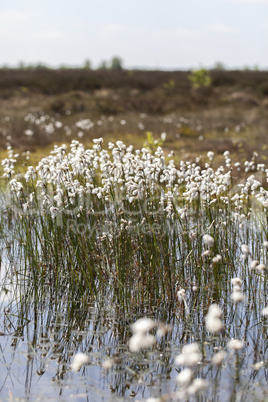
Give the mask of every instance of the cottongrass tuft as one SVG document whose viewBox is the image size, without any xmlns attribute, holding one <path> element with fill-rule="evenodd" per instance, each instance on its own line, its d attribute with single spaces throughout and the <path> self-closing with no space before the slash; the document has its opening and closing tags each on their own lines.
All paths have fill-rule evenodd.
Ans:
<svg viewBox="0 0 268 402">
<path fill-rule="evenodd" d="M 130 338 L 129 343 L 129 347 L 131 352 L 137 352 L 141 350 L 142 349 L 144 349 L 152 347 L 156 343 L 156 339 L 154 335 L 150 334 L 140 333 L 136 333 Z"/>
<path fill-rule="evenodd" d="M 241 291 L 242 281 L 241 279 L 237 277 L 238 278 L 233 278 L 232 277 L 231 282 L 233 286 L 233 291 L 231 295 L 231 300 L 235 303 L 243 302 L 245 298 Z"/>
<path fill-rule="evenodd" d="M 257 260 L 252 260 L 251 265 L 250 263 L 250 268 L 251 270 L 255 270 L 258 265 L 259 265 L 259 261 Z"/>
<path fill-rule="evenodd" d="M 264 272 L 266 270 L 266 266 L 265 265 L 261 263 L 262 264 L 260 264 L 256 266 L 256 270 L 260 272 Z"/>
<path fill-rule="evenodd" d="M 187 368 L 182 371 L 176 376 L 176 380 L 179 384 L 183 385 L 188 384 L 191 382 L 193 374 L 192 370 L 189 368 Z"/>
<path fill-rule="evenodd" d="M 178 300 L 184 300 L 186 296 L 186 292 L 185 289 L 179 289 L 181 290 L 177 291 L 177 294 Z"/>
<path fill-rule="evenodd" d="M 241 249 L 242 253 L 246 256 L 250 254 L 249 247 L 247 245 L 243 244 L 242 246 L 241 244 Z"/>
<path fill-rule="evenodd" d="M 217 254 L 216 256 L 212 258 L 212 262 L 216 264 L 222 261 L 222 259 L 221 255 Z"/>
<path fill-rule="evenodd" d="M 110 358 L 108 358 L 102 362 L 102 367 L 107 370 L 111 368 L 114 364 L 115 363 L 114 359 Z"/>
<path fill-rule="evenodd" d="M 193 395 L 201 391 L 205 391 L 208 387 L 209 384 L 208 381 L 201 378 L 195 378 L 192 383 L 188 388 L 188 390 L 187 390 L 189 395 Z"/>
<path fill-rule="evenodd" d="M 267 316 L 268 314 L 268 307 L 264 307 L 266 308 L 263 308 L 261 313 L 263 316 Z"/>
<path fill-rule="evenodd" d="M 243 294 L 239 291 L 234 291 L 231 295 L 231 300 L 235 303 L 243 302 L 245 298 Z"/>
<path fill-rule="evenodd" d="M 241 287 L 243 282 L 242 281 L 241 279 L 237 277 L 238 278 L 232 278 L 231 280 L 231 284 L 234 286 L 239 286 Z"/>
<path fill-rule="evenodd" d="M 89 361 L 89 357 L 87 354 L 80 352 L 75 355 L 71 364 L 71 370 L 78 372 L 85 363 L 86 365 Z"/>
<path fill-rule="evenodd" d="M 259 361 L 261 362 L 258 362 L 251 366 L 254 368 L 254 370 L 258 371 L 264 366 L 264 362 L 263 361 Z"/>
<path fill-rule="evenodd" d="M 133 333 L 137 333 L 144 334 L 149 331 L 156 327 L 157 325 L 156 321 L 146 317 L 138 319 L 135 323 L 132 324 L 131 328 Z"/>
<path fill-rule="evenodd" d="M 149 318 L 146 317 L 138 319 L 135 323 L 133 323 L 131 327 L 133 334 L 129 341 L 129 345 L 130 351 L 134 352 L 138 352 L 142 349 L 150 348 L 152 346 L 156 343 L 156 339 L 154 335 L 150 334 L 148 334 L 148 332 L 157 326 L 157 322 Z"/>
<path fill-rule="evenodd" d="M 223 324 L 221 319 L 222 315 L 222 311 L 218 305 L 219 304 L 213 303 L 215 304 L 210 305 L 208 312 L 205 319 L 206 327 L 206 328 L 209 332 L 216 333 L 220 332 L 223 328 Z"/>
<path fill-rule="evenodd" d="M 207 234 L 206 234 L 203 236 L 203 240 L 204 244 L 208 246 L 208 247 L 212 247 L 214 243 L 214 238 L 211 236 Z"/>
<path fill-rule="evenodd" d="M 202 355 L 200 351 L 198 343 L 191 343 L 193 344 L 184 345 L 182 349 L 182 353 L 175 358 L 175 364 L 189 367 L 193 367 L 197 365 L 200 361 L 202 359 Z"/>
<path fill-rule="evenodd" d="M 227 356 L 227 352 L 226 352 L 222 350 L 219 351 L 213 355 L 212 359 L 212 363 L 215 365 L 220 366 L 223 362 Z"/>
<path fill-rule="evenodd" d="M 243 349 L 244 345 L 244 342 L 240 340 L 235 339 L 231 339 L 227 344 L 228 349 L 233 350 L 239 350 Z"/>
</svg>

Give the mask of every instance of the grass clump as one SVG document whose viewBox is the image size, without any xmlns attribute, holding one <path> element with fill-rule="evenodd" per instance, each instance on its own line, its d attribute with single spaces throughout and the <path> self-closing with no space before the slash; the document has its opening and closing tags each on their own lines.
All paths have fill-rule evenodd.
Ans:
<svg viewBox="0 0 268 402">
<path fill-rule="evenodd" d="M 171 157 L 166 158 L 162 148 L 134 150 L 132 146 L 127 147 L 123 142 L 109 143 L 107 149 L 103 148 L 103 139 L 94 139 L 92 148 L 87 149 L 77 141 L 72 142 L 68 151 L 67 146 L 55 146 L 54 150 L 34 167 L 29 165 L 25 174 L 16 171 L 16 159 L 10 149 L 8 158 L 3 160 L 5 182 L 2 192 L 2 235 L 5 240 L 12 237 L 17 256 L 24 264 L 25 270 L 38 284 L 51 283 L 53 287 L 63 286 L 72 295 L 97 294 L 101 287 L 107 286 L 112 294 L 137 303 L 142 300 L 174 302 L 177 287 L 187 284 L 210 289 L 212 299 L 218 293 L 222 283 L 238 270 L 234 262 L 239 249 L 238 240 L 246 243 L 263 241 L 267 235 L 267 224 L 264 219 L 267 201 L 267 191 L 258 177 L 265 181 L 265 165 L 256 163 L 256 156 L 245 164 L 245 171 L 242 175 L 240 162 L 232 164 L 228 150 L 224 155 L 225 165 L 213 169 L 213 152 L 208 152 L 208 162 L 181 162 L 178 169 Z M 259 231 L 253 230 L 252 222 L 257 213 L 251 208 L 254 202 L 261 219 L 262 225 Z M 204 244 L 203 235 L 213 236 L 213 244 Z M 221 256 L 217 264 L 213 260 L 216 256 Z"/>
</svg>

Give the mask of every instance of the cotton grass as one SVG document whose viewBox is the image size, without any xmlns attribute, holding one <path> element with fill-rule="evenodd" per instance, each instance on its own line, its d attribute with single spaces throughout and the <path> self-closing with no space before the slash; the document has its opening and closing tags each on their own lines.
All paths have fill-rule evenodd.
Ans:
<svg viewBox="0 0 268 402">
<path fill-rule="evenodd" d="M 241 378 L 245 375 L 244 360 L 253 371 L 255 362 L 262 361 L 259 356 L 252 358 L 252 344 L 265 345 L 266 300 L 267 244 L 266 206 L 268 201 L 267 185 L 257 180 L 257 165 L 253 160 L 244 165 L 233 163 L 229 153 L 223 156 L 224 164 L 218 168 L 211 165 L 212 154 L 204 161 L 174 161 L 161 147 L 136 149 L 117 140 L 106 147 L 102 137 L 94 140 L 91 148 L 87 148 L 75 140 L 69 145 L 57 146 L 35 166 L 30 164 L 24 174 L 20 172 L 14 152 L 9 149 L 7 157 L 2 161 L 3 177 L 1 228 L 2 238 L 13 266 L 23 265 L 22 283 L 32 282 L 35 301 L 49 293 L 50 299 L 59 294 L 63 295 L 69 309 L 72 304 L 87 303 L 89 299 L 100 306 L 100 320 L 107 307 L 117 317 L 108 322 L 105 328 L 115 343 L 121 342 L 120 347 L 116 344 L 106 360 L 107 350 L 97 362 L 107 376 L 120 375 L 122 367 L 127 367 L 133 381 L 139 381 L 139 386 L 154 377 L 153 368 L 158 364 L 165 373 L 173 372 L 179 392 L 164 397 L 188 399 L 202 391 L 211 398 L 209 391 L 219 369 L 219 378 L 234 377 L 241 371 Z M 89 357 L 83 354 L 74 358 L 70 366 L 73 371 L 78 371 L 89 362 Z M 235 173 L 238 166 L 244 178 L 240 183 Z M 80 129 L 85 131 L 91 121 L 81 121 Z M 233 355 L 236 359 L 237 371 L 233 370 Z M 112 309 L 120 311 L 121 316 L 117 315 Z M 247 354 L 239 353 L 244 347 Z M 268 176 L 264 167 L 263 174 Z M 251 375 L 250 384 L 254 382 Z"/>
</svg>

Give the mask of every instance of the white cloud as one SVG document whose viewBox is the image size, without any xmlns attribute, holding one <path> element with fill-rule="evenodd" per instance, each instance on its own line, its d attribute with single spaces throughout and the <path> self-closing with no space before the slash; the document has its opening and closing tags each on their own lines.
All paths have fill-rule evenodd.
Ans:
<svg viewBox="0 0 268 402">
<path fill-rule="evenodd" d="M 34 38 L 38 39 L 51 40 L 62 39 L 66 38 L 66 35 L 61 31 L 41 31 L 36 33 L 35 32 Z"/>
<path fill-rule="evenodd" d="M 159 30 L 155 31 L 154 34 L 155 35 L 159 37 L 166 38 L 174 38 L 174 39 L 178 38 L 195 37 L 196 35 L 196 31 L 188 29 L 180 28 L 182 29 L 175 29 Z"/>
<path fill-rule="evenodd" d="M 0 24 L 3 28 L 3 26 L 7 27 L 15 25 L 21 22 L 27 21 L 30 15 L 31 14 L 22 11 L 18 11 L 10 9 L 5 10 L 1 11 L 0 12 Z"/>
<path fill-rule="evenodd" d="M 238 30 L 230 26 L 224 24 L 216 23 L 214 24 L 212 24 L 207 28 L 211 31 L 221 33 L 234 33 Z"/>
<path fill-rule="evenodd" d="M 102 31 L 107 33 L 118 32 L 122 31 L 123 30 L 123 26 L 116 24 L 107 24 L 102 27 Z"/>
</svg>

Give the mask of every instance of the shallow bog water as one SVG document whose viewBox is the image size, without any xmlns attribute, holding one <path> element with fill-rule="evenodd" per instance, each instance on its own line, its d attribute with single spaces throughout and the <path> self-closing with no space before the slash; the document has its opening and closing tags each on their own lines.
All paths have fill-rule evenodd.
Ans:
<svg viewBox="0 0 268 402">
<path fill-rule="evenodd" d="M 145 400 L 151 396 L 163 400 L 186 400 L 178 397 L 177 393 L 180 389 L 175 377 L 183 369 L 174 363 L 174 359 L 181 351 L 183 345 L 194 342 L 199 342 L 203 355 L 202 361 L 194 370 L 194 376 L 208 380 L 208 389 L 200 395 L 192 395 L 187 400 L 217 400 L 223 401 L 236 400 L 264 400 L 267 393 L 267 323 L 258 316 L 253 308 L 249 309 L 249 305 L 241 305 L 236 313 L 229 305 L 225 312 L 225 329 L 221 335 L 214 336 L 206 333 L 199 309 L 195 308 L 189 315 L 180 303 L 175 304 L 169 308 L 150 308 L 146 305 L 138 306 L 130 312 L 124 311 L 119 305 L 113 304 L 108 300 L 102 303 L 93 301 L 81 305 L 63 300 L 50 300 L 48 294 L 46 299 L 24 303 L 23 300 L 7 300 L 6 296 L 2 298 L 1 313 L 0 362 L 0 400 L 41 400 L 108 401 Z M 160 322 L 172 324 L 173 330 L 162 338 L 157 337 L 156 345 L 146 350 L 135 352 L 129 351 L 129 340 L 132 335 L 130 327 L 135 320 L 144 316 L 149 316 Z M 71 363 L 76 352 L 85 352 L 89 357 L 89 363 L 83 366 L 79 372 L 71 371 Z M 211 364 L 211 356 L 220 348 L 228 351 L 228 355 L 223 365 L 217 368 Z M 245 347 L 237 353 L 228 350 L 225 343 L 233 337 L 244 340 Z M 265 362 L 260 370 L 255 370 L 252 365 L 259 361 Z M 109 369 L 104 368 L 102 363 L 111 358 L 113 363 Z"/>
<path fill-rule="evenodd" d="M 194 266 L 186 274 L 184 283 L 176 286 L 185 288 L 185 299 L 166 302 L 160 298 L 154 302 L 126 300 L 114 297 L 110 283 L 95 297 L 85 294 L 75 300 L 69 295 L 67 289 L 53 287 L 45 282 L 35 288 L 43 278 L 36 278 L 32 281 L 29 272 L 19 265 L 19 259 L 10 260 L 3 255 L 1 268 L 0 307 L 0 400 L 65 401 L 126 401 L 131 400 L 144 401 L 151 397 L 161 401 L 265 401 L 268 397 L 268 360 L 267 356 L 268 322 L 266 317 L 261 314 L 263 308 L 267 306 L 267 274 L 249 270 L 250 258 L 243 260 L 238 250 L 234 260 L 235 271 L 230 274 L 227 267 L 220 277 L 223 283 L 215 285 L 212 280 L 195 291 L 192 286 Z M 202 357 L 193 370 L 193 378 L 200 378 L 207 381 L 206 389 L 183 396 L 182 392 L 184 388 L 175 378 L 185 367 L 176 364 L 175 359 L 181 353 L 183 346 L 198 342 Z M 155 346 L 136 352 L 130 351 L 129 342 L 132 335 L 131 325 L 140 317 L 149 317 L 158 322 L 171 325 L 173 329 L 160 338 L 154 329 L 150 332 L 157 337 Z M 207 331 L 205 323 L 209 305 L 215 302 L 222 308 L 223 330 L 215 335 Z M 233 275 L 241 276 L 244 301 L 235 305 L 231 300 L 232 288 L 231 279 Z M 79 351 L 89 356 L 89 361 L 76 373 L 71 368 L 73 358 Z M 221 365 L 212 364 L 212 357 L 218 350 L 224 350 L 228 354 Z M 243 349 L 236 351 L 228 348 L 228 342 L 232 339 L 243 340 Z M 255 242 L 261 250 L 261 239 Z M 108 358 L 110 368 L 104 368 Z"/>
</svg>

